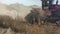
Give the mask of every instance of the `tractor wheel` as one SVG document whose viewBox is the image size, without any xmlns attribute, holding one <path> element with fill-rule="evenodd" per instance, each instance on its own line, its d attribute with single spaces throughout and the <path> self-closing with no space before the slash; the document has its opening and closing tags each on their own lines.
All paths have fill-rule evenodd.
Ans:
<svg viewBox="0 0 60 34">
<path fill-rule="evenodd" d="M 60 20 L 58 21 L 56 21 L 56 25 L 59 26 L 60 26 Z"/>
</svg>

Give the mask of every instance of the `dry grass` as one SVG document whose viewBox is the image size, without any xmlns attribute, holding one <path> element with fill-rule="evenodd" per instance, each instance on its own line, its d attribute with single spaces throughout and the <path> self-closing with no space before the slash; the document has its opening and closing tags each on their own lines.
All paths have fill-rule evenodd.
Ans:
<svg viewBox="0 0 60 34">
<path fill-rule="evenodd" d="M 14 22 L 14 24 L 12 24 L 12 27 L 14 31 L 26 34 L 45 34 L 46 32 L 45 33 L 44 29 L 42 25 L 40 27 L 37 25 L 31 25 L 24 23 L 19 23 L 21 24 Z"/>
<path fill-rule="evenodd" d="M 8 26 L 9 27 L 13 30 L 11 31 L 18 32 L 21 34 L 60 34 L 60 27 L 58 27 L 55 25 L 50 24 L 48 25 L 42 25 L 34 24 L 32 25 L 28 23 L 23 21 L 24 20 L 19 20 L 18 22 L 18 19 L 14 20 L 9 17 L 6 16 L 5 18 L 5 16 L 3 17 L 0 16 L 0 18 L 3 18 L 1 19 L 0 20 L 0 24 L 2 24 L 2 27 L 6 27 Z M 7 19 L 6 20 L 6 18 L 7 18 Z M 9 19 L 10 19 L 10 20 L 9 21 Z M 11 20 L 12 20 L 12 21 L 11 22 Z M 3 24 L 4 23 L 6 24 Z M 3 25 L 4 25 L 5 26 L 3 26 Z M 10 33 L 11 33 L 11 32 L 10 31 Z"/>
<path fill-rule="evenodd" d="M 12 27 L 15 32 L 19 32 L 25 34 L 59 34 L 60 28 L 59 30 L 60 27 L 54 26 L 56 25 L 51 25 L 51 24 L 47 26 L 48 25 L 40 25 L 36 24 L 32 25 L 25 23 L 20 22 L 22 23 L 20 23 L 14 22 L 12 26 Z"/>
</svg>

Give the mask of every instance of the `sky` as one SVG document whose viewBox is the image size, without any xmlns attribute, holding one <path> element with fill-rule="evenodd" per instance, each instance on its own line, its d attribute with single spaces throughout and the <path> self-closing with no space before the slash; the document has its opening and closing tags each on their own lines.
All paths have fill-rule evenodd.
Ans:
<svg viewBox="0 0 60 34">
<path fill-rule="evenodd" d="M 37 5 L 41 6 L 41 1 L 40 0 L 36 1 L 38 0 L 0 0 L 0 3 L 8 4 L 9 6 L 9 4 L 18 3 L 23 4 L 28 6 L 31 5 Z"/>
<path fill-rule="evenodd" d="M 0 3 L 8 4 L 9 6 L 9 4 L 18 3 L 29 6 L 32 5 L 36 5 L 41 6 L 41 0 L 0 0 Z M 55 5 L 56 1 L 55 3 L 56 0 L 53 2 Z M 60 0 L 59 0 L 59 4 L 60 4 Z"/>
</svg>

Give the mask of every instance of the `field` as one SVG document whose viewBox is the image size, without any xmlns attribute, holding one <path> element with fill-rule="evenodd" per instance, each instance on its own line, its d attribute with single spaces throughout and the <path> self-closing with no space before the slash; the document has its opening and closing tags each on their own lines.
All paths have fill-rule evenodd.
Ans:
<svg viewBox="0 0 60 34">
<path fill-rule="evenodd" d="M 4 22 L 1 23 L 1 20 L 0 23 L 3 25 L 1 25 L 0 30 L 0 34 L 60 34 L 60 26 L 56 26 L 55 24 L 49 23 L 48 25 L 46 24 L 42 25 L 44 24 L 33 24 L 33 25 L 29 23 L 22 21 L 24 20 L 20 21 L 16 20 L 18 19 L 11 21 L 11 19 L 8 21 L 4 20 L 4 18 L 2 18 L 2 21 Z M 9 23 L 9 21 L 10 21 L 10 22 Z"/>
<path fill-rule="evenodd" d="M 8 6 L 8 5 L 0 4 L 0 34 L 60 34 L 60 26 L 57 26 L 57 25 L 50 23 L 47 25 L 47 24 L 36 24 L 34 23 L 34 24 L 30 24 L 30 23 L 28 23 L 28 22 L 24 21 L 24 19 L 21 19 L 24 18 L 26 15 L 29 14 L 31 9 L 32 9 L 31 6 L 30 7 L 27 7 L 28 6 L 20 5 L 20 4 L 12 4 Z M 42 14 L 43 12 L 42 10 L 40 10 Z M 21 18 L 21 17 L 23 17 Z M 33 6 L 32 6 L 33 7 Z M 16 18 L 16 19 L 15 19 Z"/>
</svg>

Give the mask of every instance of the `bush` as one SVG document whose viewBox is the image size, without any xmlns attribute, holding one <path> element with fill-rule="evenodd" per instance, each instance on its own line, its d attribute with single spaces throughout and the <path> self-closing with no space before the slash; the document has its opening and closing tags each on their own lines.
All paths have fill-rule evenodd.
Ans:
<svg viewBox="0 0 60 34">
<path fill-rule="evenodd" d="M 40 9 L 38 8 L 33 8 L 31 11 L 25 18 L 28 22 L 32 24 L 37 23 L 41 22 L 40 21 Z"/>
<path fill-rule="evenodd" d="M 0 15 L 0 26 L 5 27 L 9 27 L 11 24 L 13 20 L 10 16 L 4 15 Z"/>
</svg>

